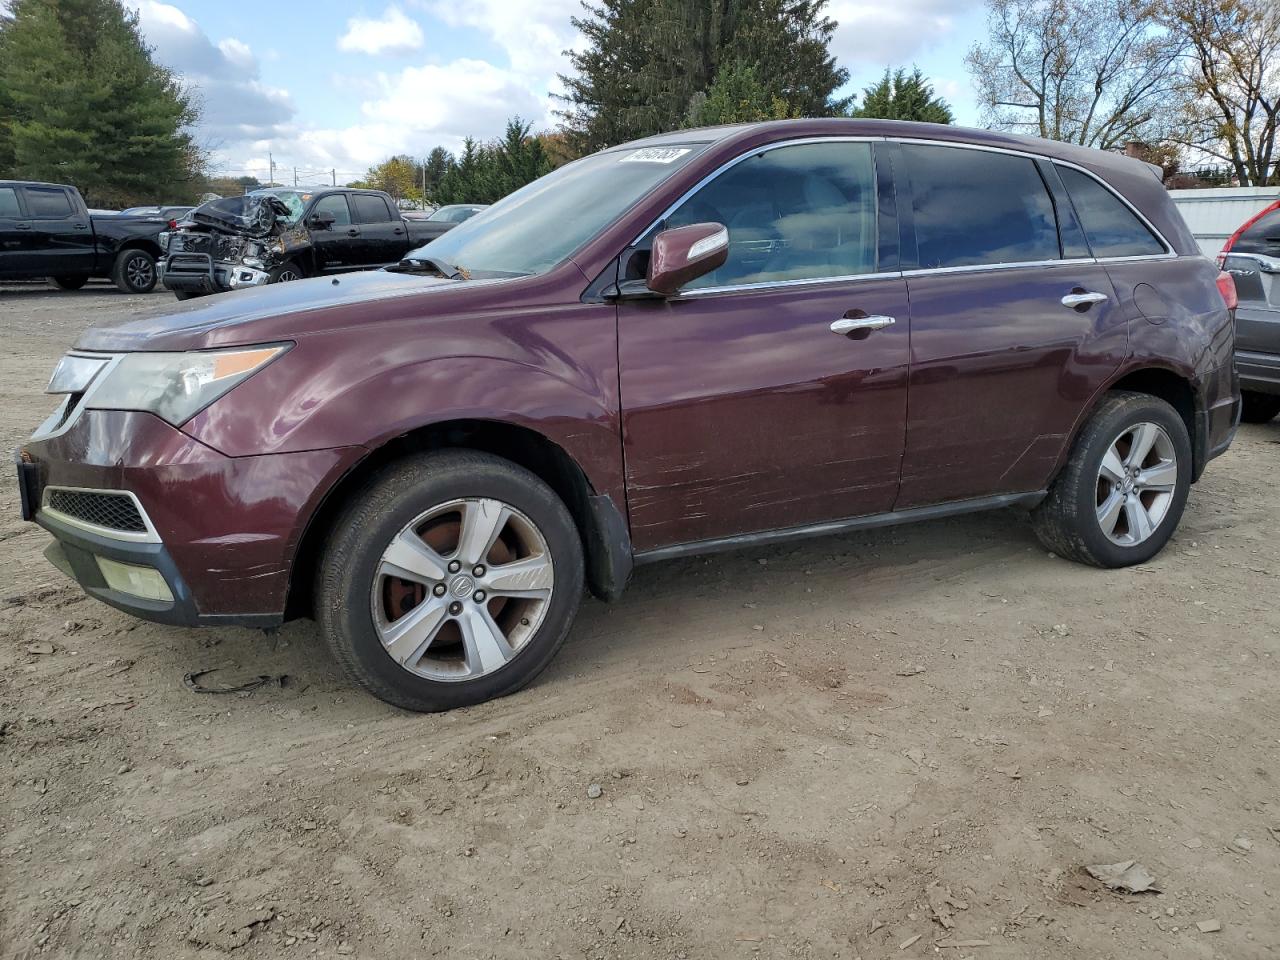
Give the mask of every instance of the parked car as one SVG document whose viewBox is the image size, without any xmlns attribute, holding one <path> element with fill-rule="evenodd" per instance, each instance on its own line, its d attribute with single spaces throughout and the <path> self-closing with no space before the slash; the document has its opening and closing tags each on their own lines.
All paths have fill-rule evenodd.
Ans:
<svg viewBox="0 0 1280 960">
<path fill-rule="evenodd" d="M 0 180 L 0 280 L 51 278 L 63 290 L 78 290 L 92 277 L 110 278 L 123 293 L 148 293 L 156 284 L 156 259 L 160 252 L 158 237 L 165 225 L 152 219 L 89 212 L 77 188 L 59 184 Z"/>
<path fill-rule="evenodd" d="M 421 236 L 427 240 L 436 238 L 461 223 L 469 219 L 477 213 L 487 208 L 487 205 L 447 205 L 439 208 L 429 215 L 421 223 Z"/>
<path fill-rule="evenodd" d="M 373 269 L 399 261 L 405 253 L 430 238 L 422 220 L 405 220 L 385 192 L 344 188 L 297 190 L 271 188 L 251 192 L 245 196 L 216 199 L 197 208 L 163 238 L 166 254 L 160 265 L 161 282 L 181 299 L 212 293 L 330 274 Z"/>
<path fill-rule="evenodd" d="M 85 334 L 57 366 L 48 389 L 63 402 L 19 453 L 24 512 L 56 537 L 47 554 L 91 595 L 142 617 L 170 623 L 270 626 L 308 612 L 346 674 L 380 698 L 416 711 L 449 708 L 511 693 L 539 674 L 565 639 L 585 585 L 600 598 L 617 598 L 637 563 L 1002 507 L 1028 510 L 1035 532 L 1056 555 L 1105 568 L 1141 563 L 1158 553 L 1177 527 L 1193 483 L 1232 440 L 1241 401 L 1233 362 L 1232 279 L 1202 254 L 1150 166 L 1067 144 L 950 127 L 865 120 L 801 120 L 677 132 L 610 149 L 559 168 L 413 253 L 396 269 L 264 288 Z"/>
<path fill-rule="evenodd" d="M 1243 394 L 1242 419 L 1248 422 L 1268 422 L 1280 414 L 1280 200 L 1246 221 L 1227 242 L 1219 259 L 1222 266 L 1234 279 L 1239 298 L 1236 320 L 1236 362 Z"/>
</svg>

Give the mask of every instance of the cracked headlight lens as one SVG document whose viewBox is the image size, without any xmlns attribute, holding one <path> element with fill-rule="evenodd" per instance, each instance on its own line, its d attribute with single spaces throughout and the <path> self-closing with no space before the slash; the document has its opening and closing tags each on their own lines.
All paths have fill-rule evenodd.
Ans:
<svg viewBox="0 0 1280 960">
<path fill-rule="evenodd" d="M 290 345 L 284 344 L 216 351 L 198 351 L 175 353 L 127 353 L 91 394 L 86 405 L 92 409 L 139 410 L 154 413 L 175 426 L 179 426 L 286 351 Z"/>
</svg>

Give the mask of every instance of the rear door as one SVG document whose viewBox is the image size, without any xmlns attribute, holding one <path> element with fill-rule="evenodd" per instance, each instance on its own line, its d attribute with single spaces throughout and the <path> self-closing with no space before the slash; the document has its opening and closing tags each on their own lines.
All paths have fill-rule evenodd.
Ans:
<svg viewBox="0 0 1280 960">
<path fill-rule="evenodd" d="M 0 276 L 17 276 L 22 274 L 20 267 L 24 247 L 30 234 L 30 227 L 20 206 L 17 186 L 0 186 Z"/>
<path fill-rule="evenodd" d="M 28 241 L 30 252 L 25 269 L 53 276 L 88 275 L 94 268 L 94 236 L 87 212 L 67 188 L 56 186 L 24 185 L 21 189 L 30 228 Z"/>
<path fill-rule="evenodd" d="M 351 194 L 350 199 L 353 214 L 361 234 L 361 262 L 366 265 L 382 265 L 400 260 L 407 248 L 407 238 L 404 224 L 399 215 L 382 196 L 371 194 Z"/>
<path fill-rule="evenodd" d="M 897 147 L 895 167 L 901 211 L 907 221 L 903 258 L 912 311 L 911 367 L 906 442 L 898 509 L 1042 489 L 1047 482 L 1083 406 L 1121 362 L 1127 350 L 1127 321 L 1105 269 L 1093 259 L 1051 164 L 1010 152 L 938 144 L 904 143 Z"/>
</svg>

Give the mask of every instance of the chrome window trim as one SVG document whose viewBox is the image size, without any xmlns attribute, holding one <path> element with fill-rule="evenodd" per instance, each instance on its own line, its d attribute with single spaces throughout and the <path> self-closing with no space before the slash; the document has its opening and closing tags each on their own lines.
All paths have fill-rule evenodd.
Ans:
<svg viewBox="0 0 1280 960">
<path fill-rule="evenodd" d="M 124 358 L 125 354 L 98 353 L 91 351 L 70 350 L 68 355 L 106 361 L 82 394 L 76 406 L 66 413 L 65 419 L 60 418 L 72 395 L 62 395 L 64 399 L 55 410 L 35 431 L 29 439 L 34 440 L 46 440 L 60 436 L 72 428 L 83 413 L 90 398 Z"/>
<path fill-rule="evenodd" d="M 804 278 L 701 288 L 696 288 L 680 292 L 674 299 L 680 300 L 691 299 L 714 294 L 759 291 L 782 289 L 804 285 L 813 285 L 893 279 L 899 279 L 904 275 L 899 271 L 895 271 L 827 277 Z"/>
<path fill-rule="evenodd" d="M 114 539 L 140 543 L 162 543 L 161 539 L 149 516 L 136 495 L 131 491 L 119 489 L 84 488 L 59 485 L 49 485 L 44 488 L 41 499 L 40 513 L 45 513 L 63 523 L 91 533 Z M 124 531 L 92 523 L 65 513 L 49 506 L 49 493 L 56 490 L 74 493 L 99 494 L 114 496 L 124 496 L 130 499 L 137 510 L 146 528 L 144 532 Z"/>
<path fill-rule="evenodd" d="M 1020 149 L 933 139 L 905 137 L 836 135 L 804 137 L 761 145 L 735 156 L 698 181 L 671 204 L 632 241 L 628 248 L 633 248 L 650 236 L 657 227 L 696 193 L 723 173 L 749 158 L 782 147 L 834 142 L 915 144 L 948 147 L 1011 155 L 1035 161 L 1040 160 L 1071 168 L 1093 179 L 1135 215 L 1165 249 L 1162 253 L 1120 257 L 1101 257 L 1022 261 L 949 267 L 917 268 L 911 270 L 718 286 L 682 291 L 675 299 L 691 299 L 716 294 L 756 291 L 806 285 L 917 277 L 939 274 L 983 272 L 1017 268 L 1116 263 L 1178 259 L 1183 258 L 1142 212 L 1091 170 L 1077 163 Z"/>
</svg>

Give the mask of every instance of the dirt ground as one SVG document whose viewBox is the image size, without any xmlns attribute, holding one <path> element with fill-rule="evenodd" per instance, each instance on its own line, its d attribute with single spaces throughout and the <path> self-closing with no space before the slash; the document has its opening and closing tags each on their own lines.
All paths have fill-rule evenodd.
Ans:
<svg viewBox="0 0 1280 960">
<path fill-rule="evenodd" d="M 1280 956 L 1280 641 L 1279 423 L 1248 427 L 1196 487 L 1177 537 L 1152 564 L 1112 573 L 1051 557 L 1016 514 L 976 516 L 642 568 L 619 604 L 586 603 L 568 643 L 545 676 L 521 695 L 447 715 L 409 716 L 344 683 L 306 620 L 270 636 L 245 630 L 189 631 L 141 623 L 84 597 L 40 557 L 47 535 L 20 520 L 13 483 L 0 485 L 0 957 L 137 957 L 590 958 L 1244 958 Z M 0 290 L 0 441 L 14 449 L 53 406 L 40 392 L 56 359 L 86 325 L 163 302 L 94 285 L 77 294 L 30 286 Z M 1162 893 L 1110 893 L 1081 866 L 1131 860 L 1148 867 Z M 185 674 L 215 668 L 206 684 L 285 675 L 249 694 L 209 695 L 187 688 Z"/>
</svg>

